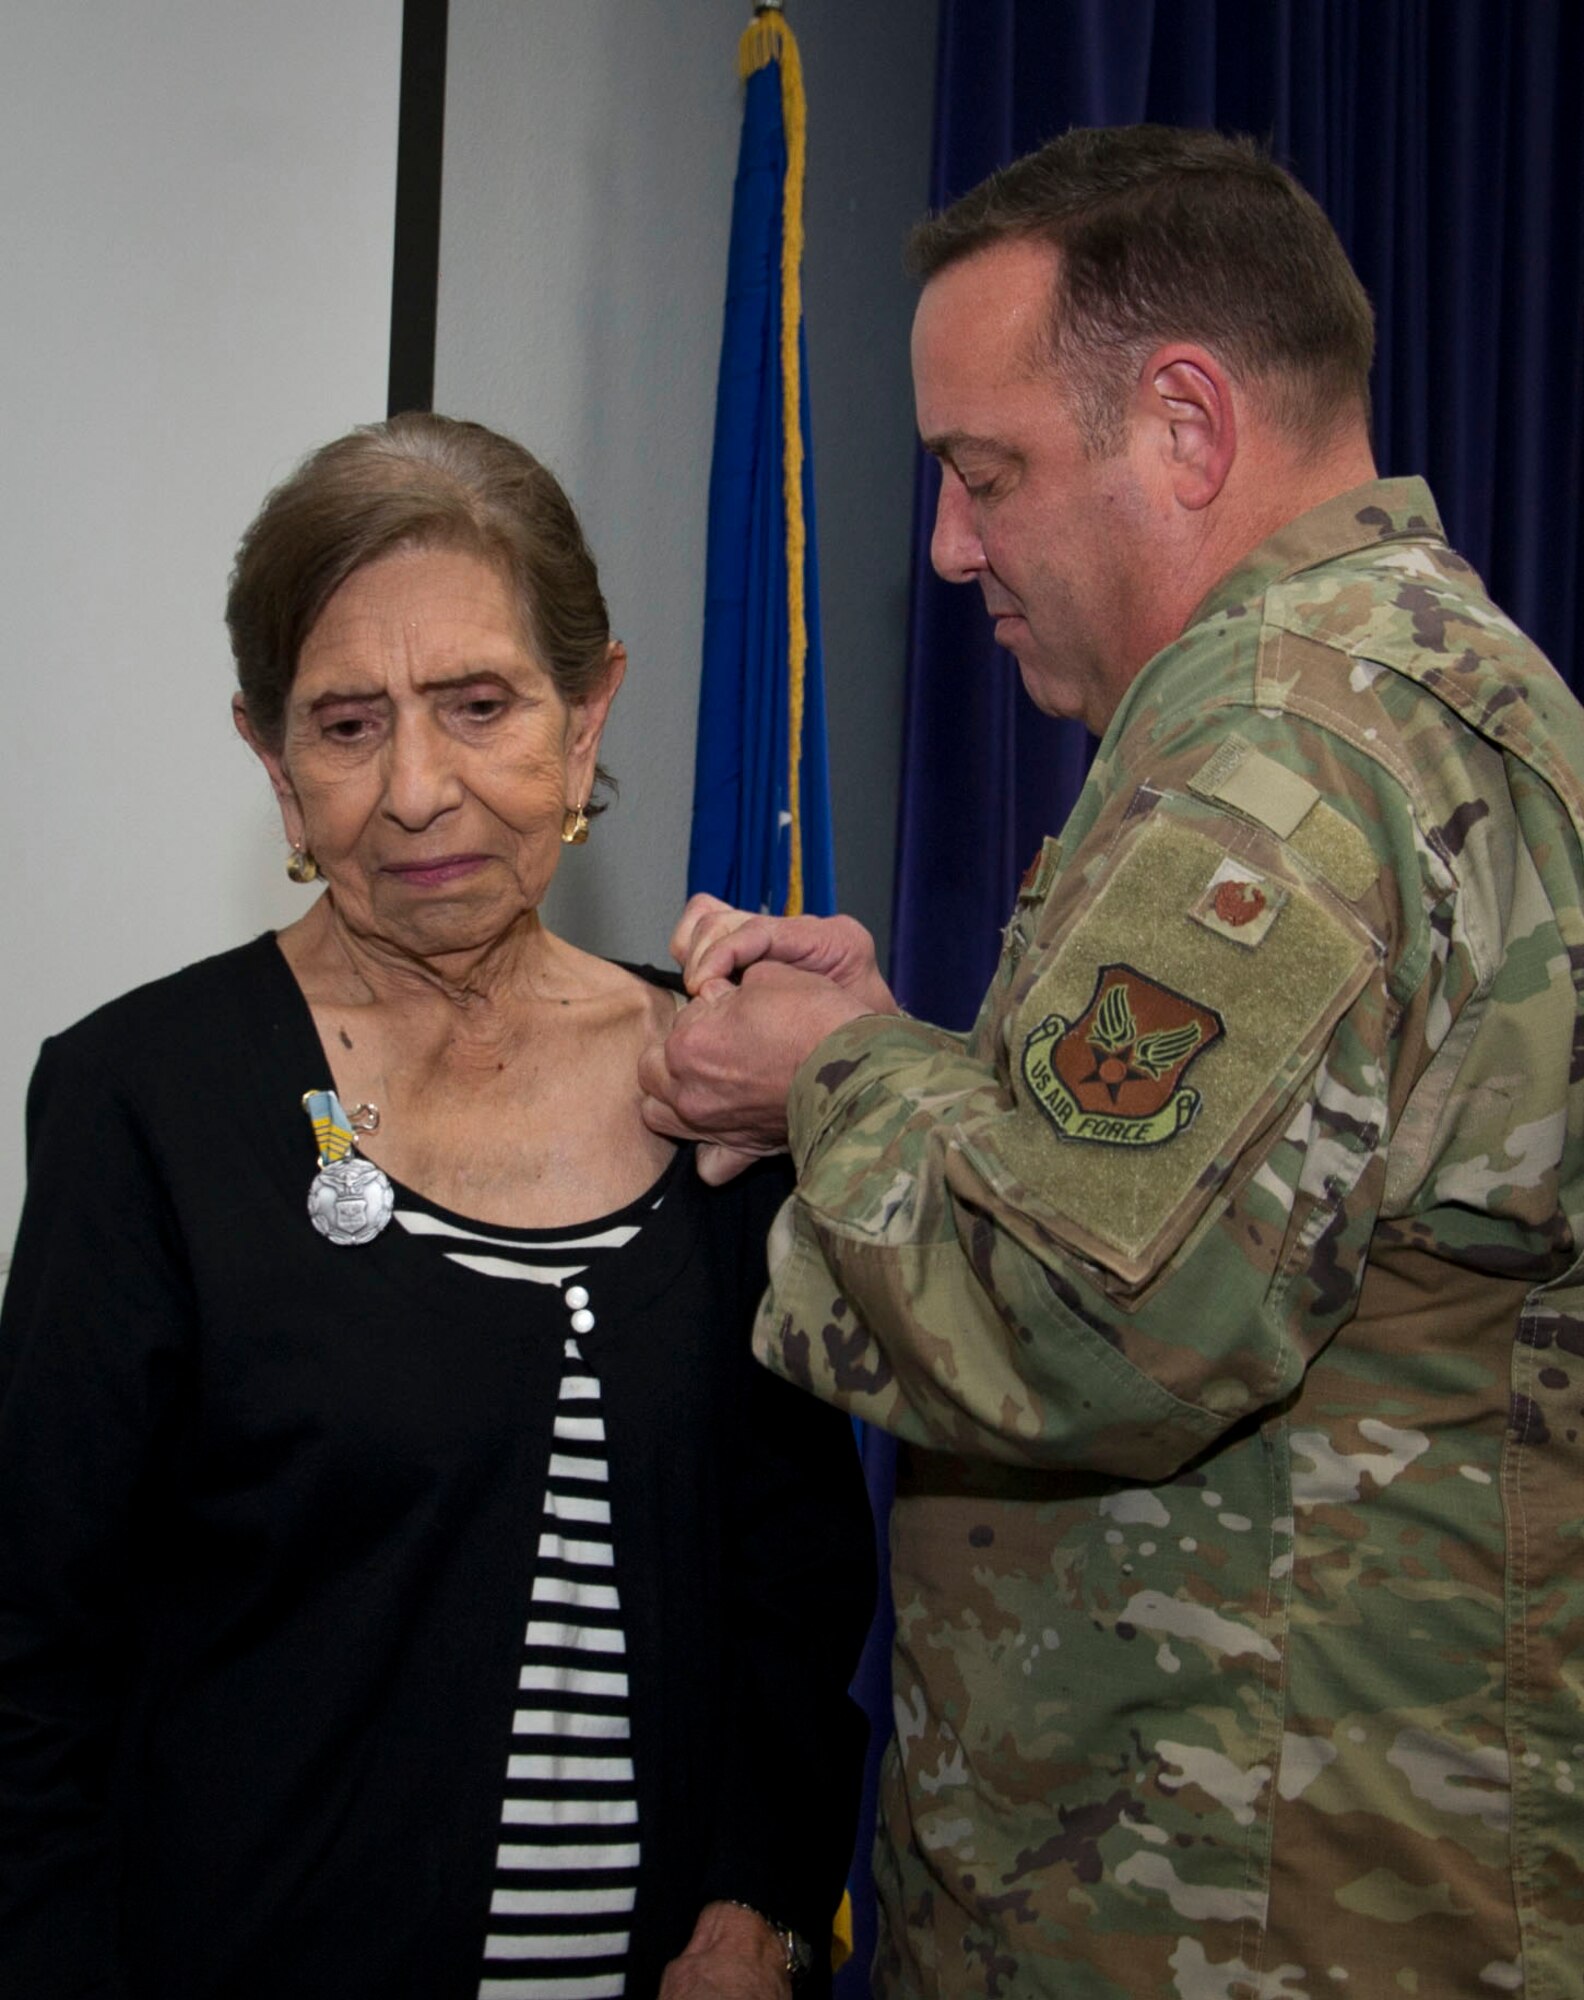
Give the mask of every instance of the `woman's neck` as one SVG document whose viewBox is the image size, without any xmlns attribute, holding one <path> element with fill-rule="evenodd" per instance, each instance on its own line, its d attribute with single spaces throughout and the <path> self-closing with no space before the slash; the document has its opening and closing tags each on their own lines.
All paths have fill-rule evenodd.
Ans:
<svg viewBox="0 0 1584 2000">
<path fill-rule="evenodd" d="M 335 1088 L 347 1106 L 378 1105 L 380 1129 L 359 1147 L 399 1183 L 462 1215 L 507 1226 L 556 1226 L 610 1213 L 643 1192 L 659 1175 L 674 1150 L 641 1123 L 636 1075 L 641 1050 L 668 1025 L 673 996 L 553 937 L 535 918 L 476 951 L 437 962 L 392 951 L 343 923 L 326 899 L 277 939 L 310 1007 Z"/>
<path fill-rule="evenodd" d="M 503 933 L 452 952 L 422 956 L 348 923 L 328 892 L 304 918 L 281 934 L 281 946 L 310 999 L 340 1006 L 388 1008 L 392 1013 L 444 1013 L 452 1017 L 452 1032 L 540 1003 L 574 997 L 573 955 L 544 927 L 536 910 L 523 912 Z"/>
</svg>

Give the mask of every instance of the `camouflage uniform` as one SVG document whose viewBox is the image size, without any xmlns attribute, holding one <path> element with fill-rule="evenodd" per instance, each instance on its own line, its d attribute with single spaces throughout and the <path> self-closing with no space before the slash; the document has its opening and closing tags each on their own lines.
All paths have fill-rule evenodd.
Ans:
<svg viewBox="0 0 1584 2000">
<path fill-rule="evenodd" d="M 896 1725 L 883 1791 L 881 1989 L 889 1995 L 1180 1996 L 1180 2000 L 1584 1993 L 1584 1058 L 1576 990 L 1584 971 L 1584 711 L 1446 545 L 1422 484 L 1379 481 L 1293 522 L 1227 578 L 1128 691 L 1068 825 L 1025 878 L 992 987 L 967 1041 L 908 1019 L 864 1018 L 829 1037 L 798 1075 L 790 1113 L 800 1192 L 778 1218 L 755 1346 L 775 1369 L 906 1440 L 893 1519 Z"/>
</svg>

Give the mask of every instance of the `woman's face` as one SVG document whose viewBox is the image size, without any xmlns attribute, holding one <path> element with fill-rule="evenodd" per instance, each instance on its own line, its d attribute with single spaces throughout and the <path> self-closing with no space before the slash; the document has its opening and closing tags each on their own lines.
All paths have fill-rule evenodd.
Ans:
<svg viewBox="0 0 1584 2000">
<path fill-rule="evenodd" d="M 354 931 L 408 955 L 435 958 L 484 949 L 543 897 L 559 859 L 565 809 L 588 799 L 605 715 L 625 668 L 621 647 L 613 643 L 607 680 L 597 694 L 573 706 L 564 701 L 522 631 L 512 593 L 498 571 L 474 555 L 441 548 L 397 551 L 354 572 L 333 595 L 302 646 L 278 755 L 253 743 L 271 774 L 289 840 L 311 851 L 331 889 L 338 914 Z"/>
</svg>

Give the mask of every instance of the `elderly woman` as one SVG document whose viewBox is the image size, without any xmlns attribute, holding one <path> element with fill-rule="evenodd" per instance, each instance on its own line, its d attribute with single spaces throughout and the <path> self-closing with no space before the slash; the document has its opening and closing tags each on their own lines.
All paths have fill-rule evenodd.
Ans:
<svg viewBox="0 0 1584 2000">
<path fill-rule="evenodd" d="M 796 1974 L 818 1989 L 851 1837 L 861 1728 L 844 1695 L 869 1605 L 869 1527 L 845 1422 L 754 1369 L 746 1341 L 779 1181 L 762 1171 L 715 1191 L 639 1119 L 635 1058 L 677 1003 L 666 981 L 593 958 L 552 936 L 539 909 L 564 847 L 587 834 L 601 731 L 625 667 L 577 521 L 555 480 L 521 448 L 477 426 L 412 415 L 325 446 L 270 497 L 240 546 L 227 612 L 240 681 L 235 721 L 270 776 L 298 881 L 325 887 L 296 924 L 126 996 L 46 1045 L 29 1100 L 30 1185 L 0 1330 L 0 1992 L 34 2000 L 440 2000 L 783 1995 Z"/>
</svg>

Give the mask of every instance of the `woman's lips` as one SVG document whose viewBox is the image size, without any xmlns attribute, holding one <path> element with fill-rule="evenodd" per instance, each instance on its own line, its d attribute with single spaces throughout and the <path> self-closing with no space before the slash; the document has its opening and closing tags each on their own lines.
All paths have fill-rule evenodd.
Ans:
<svg viewBox="0 0 1584 2000">
<path fill-rule="evenodd" d="M 384 864 L 383 872 L 405 885 L 422 888 L 442 886 L 454 882 L 484 866 L 489 857 L 476 854 L 462 854 L 418 862 Z"/>
</svg>

